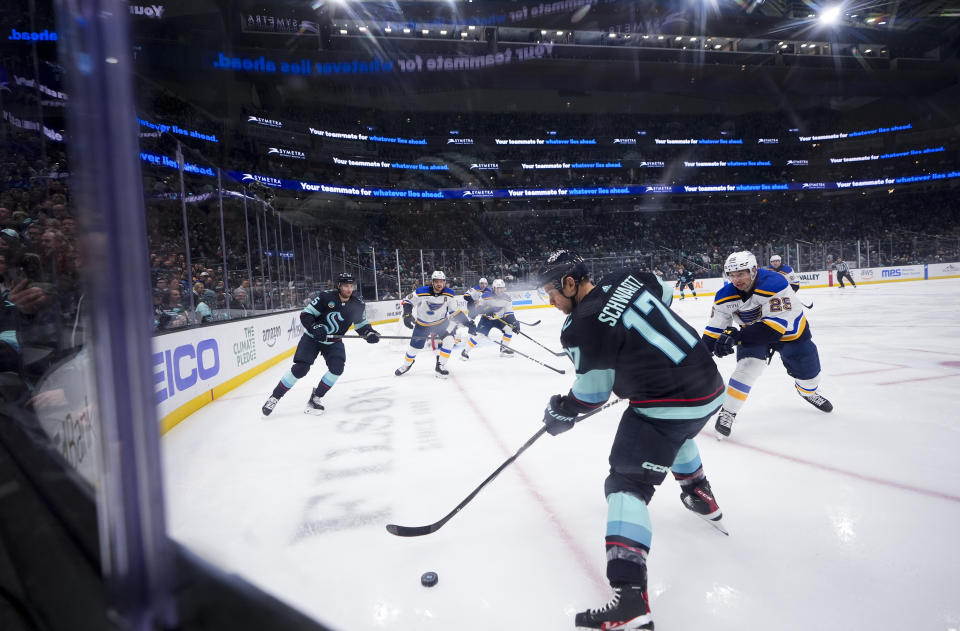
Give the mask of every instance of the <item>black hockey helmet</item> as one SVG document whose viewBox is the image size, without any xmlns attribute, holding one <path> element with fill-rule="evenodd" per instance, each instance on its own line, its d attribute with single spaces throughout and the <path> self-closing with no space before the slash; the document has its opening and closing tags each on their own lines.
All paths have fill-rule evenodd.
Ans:
<svg viewBox="0 0 960 631">
<path fill-rule="evenodd" d="M 352 274 L 348 272 L 339 273 L 336 284 L 338 287 L 342 284 L 354 284 L 354 278 Z"/>
<path fill-rule="evenodd" d="M 572 277 L 578 283 L 589 276 L 583 258 L 579 255 L 567 250 L 559 250 L 551 254 L 538 272 L 537 279 L 539 289 L 551 282 L 555 288 L 562 293 L 562 282 L 565 277 Z"/>
</svg>

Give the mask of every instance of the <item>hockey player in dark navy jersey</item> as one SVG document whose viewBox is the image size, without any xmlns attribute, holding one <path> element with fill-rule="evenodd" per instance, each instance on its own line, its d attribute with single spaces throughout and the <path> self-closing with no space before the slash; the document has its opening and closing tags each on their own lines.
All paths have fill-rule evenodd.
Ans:
<svg viewBox="0 0 960 631">
<path fill-rule="evenodd" d="M 680 299 L 684 300 L 684 288 L 689 287 L 694 298 L 697 299 L 694 283 L 695 277 L 694 273 L 690 270 L 686 269 L 682 263 L 679 267 L 679 271 L 676 286 L 680 291 Z"/>
<path fill-rule="evenodd" d="M 630 406 L 623 414 L 609 455 L 610 471 L 605 483 L 608 511 L 606 535 L 607 577 L 615 592 L 613 600 L 603 607 L 576 614 L 577 627 L 611 629 L 653 629 L 648 601 L 646 560 L 653 534 L 647 505 L 669 471 L 680 484 L 683 505 L 721 530 L 722 515 L 703 470 L 695 436 L 724 402 L 724 382 L 711 356 L 693 329 L 669 308 L 673 289 L 648 272 L 628 271 L 610 274 L 594 285 L 581 258 L 567 251 L 554 252 L 539 272 L 538 284 L 553 306 L 568 315 L 561 332 L 561 343 L 575 366 L 576 378 L 568 394 L 552 396 L 543 414 L 548 433 L 555 435 L 572 428 L 579 414 L 601 407 L 611 394 L 630 399 Z"/>
<path fill-rule="evenodd" d="M 355 281 L 350 273 L 341 273 L 338 278 L 336 289 L 319 293 L 301 313 L 300 318 L 304 331 L 296 349 L 293 366 L 283 376 L 262 408 L 263 416 L 269 416 L 279 401 L 293 386 L 298 380 L 306 375 L 318 355 L 322 355 L 328 369 L 312 393 L 303 412 L 310 414 L 323 414 L 324 408 L 320 400 L 332 387 L 344 370 L 346 356 L 343 342 L 339 339 L 327 339 L 345 334 L 352 324 L 357 333 L 371 343 L 379 343 L 379 333 L 374 330 L 367 318 L 363 301 L 353 294 Z"/>
</svg>

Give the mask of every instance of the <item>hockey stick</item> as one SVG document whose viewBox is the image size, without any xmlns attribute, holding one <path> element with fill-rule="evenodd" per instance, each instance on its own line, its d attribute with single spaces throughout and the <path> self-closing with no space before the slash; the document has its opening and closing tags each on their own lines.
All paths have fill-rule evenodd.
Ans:
<svg viewBox="0 0 960 631">
<path fill-rule="evenodd" d="M 501 349 L 505 349 L 510 352 L 519 355 L 528 359 L 560 374 L 565 374 L 565 370 L 556 368 L 540 361 L 533 357 L 516 350 L 507 346 L 503 345 L 502 340 L 498 342 L 501 348 Z"/>
<path fill-rule="evenodd" d="M 346 339 L 366 339 L 365 336 L 355 335 L 331 335 L 325 338 L 329 340 L 331 339 L 335 340 Z M 413 339 L 409 336 L 400 336 L 380 335 L 379 338 L 382 339 L 397 339 L 408 340 Z"/>
<path fill-rule="evenodd" d="M 522 324 L 526 326 L 535 326 L 540 324 L 541 320 L 537 319 L 535 322 L 529 323 L 518 320 L 517 321 L 521 324 Z"/>
<path fill-rule="evenodd" d="M 813 307 L 813 303 L 812 301 L 809 305 L 805 304 L 802 300 L 800 302 L 803 307 L 807 309 L 812 309 Z"/>
<path fill-rule="evenodd" d="M 527 334 L 521 331 L 517 331 L 518 334 L 523 336 L 529 339 L 542 348 L 546 350 L 555 356 L 560 357 L 564 357 L 568 355 L 564 352 L 557 352 L 553 351 Z M 503 319 L 499 317 L 495 317 L 496 320 L 502 322 L 508 326 L 511 326 L 508 322 Z"/>
<path fill-rule="evenodd" d="M 385 527 L 390 534 L 403 537 L 413 537 L 426 535 L 437 531 L 463 508 L 490 482 L 512 463 L 528 448 L 546 432 L 545 424 L 528 440 L 523 444 L 517 452 L 506 460 L 459 504 L 449 513 L 440 520 L 429 525 L 416 527 L 389 524 Z M 598 408 L 580 416 L 575 422 L 579 422 L 604 410 L 620 402 L 620 398 L 605 404 Z"/>
</svg>

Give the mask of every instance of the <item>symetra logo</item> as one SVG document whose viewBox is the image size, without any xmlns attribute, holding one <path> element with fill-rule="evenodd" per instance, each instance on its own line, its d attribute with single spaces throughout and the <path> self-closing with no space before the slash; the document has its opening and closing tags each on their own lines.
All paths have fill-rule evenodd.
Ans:
<svg viewBox="0 0 960 631">
<path fill-rule="evenodd" d="M 268 347 L 273 347 L 282 334 L 281 326 L 277 325 L 273 327 L 262 330 L 262 340 L 266 345 Z"/>
<path fill-rule="evenodd" d="M 252 116 L 248 116 L 248 122 L 258 124 L 264 126 L 275 128 L 282 128 L 284 124 L 280 121 L 259 117 L 250 115 Z"/>
<path fill-rule="evenodd" d="M 825 189 L 826 187 L 825 183 L 821 182 L 814 182 L 810 183 L 802 183 L 802 189 L 818 190 Z"/>
<path fill-rule="evenodd" d="M 484 190 L 465 190 L 462 195 L 465 197 L 471 197 L 475 198 L 486 197 L 494 197 L 494 191 L 489 189 Z"/>
<path fill-rule="evenodd" d="M 447 144 L 466 145 L 470 145 L 474 144 L 473 139 L 469 138 L 448 138 Z"/>
<path fill-rule="evenodd" d="M 898 278 L 902 276 L 902 273 L 900 269 L 882 269 L 881 272 L 881 278 Z"/>
<path fill-rule="evenodd" d="M 787 160 L 786 164 L 789 166 L 808 166 L 810 161 L 803 159 L 797 159 L 795 160 Z"/>
<path fill-rule="evenodd" d="M 153 354 L 154 378 L 154 386 L 162 386 L 155 393 L 155 400 L 157 404 L 173 396 L 178 392 L 188 390 L 200 381 L 204 381 L 215 377 L 220 371 L 219 351 L 216 339 L 206 339 L 194 345 L 188 344 L 169 350 Z"/>
<path fill-rule="evenodd" d="M 282 187 L 282 183 L 280 179 L 268 176 L 263 176 L 254 174 L 244 173 L 240 181 L 255 181 L 270 187 L 280 188 Z"/>
<path fill-rule="evenodd" d="M 285 148 L 270 147 L 267 153 L 280 157 L 303 160 L 306 157 L 304 152 L 293 150 L 283 149 Z"/>
<path fill-rule="evenodd" d="M 613 138 L 613 144 L 625 144 L 636 145 L 636 138 Z"/>
<path fill-rule="evenodd" d="M 644 187 L 646 192 L 651 193 L 672 193 L 672 186 L 668 185 L 653 185 Z"/>
<path fill-rule="evenodd" d="M 469 168 L 471 170 L 498 170 L 499 168 L 498 163 L 472 163 Z"/>
<path fill-rule="evenodd" d="M 16 29 L 11 29 L 11 32 L 7 40 L 20 41 L 57 41 L 58 37 L 56 32 L 51 32 L 45 29 L 44 31 L 40 32 L 17 31 Z"/>
<path fill-rule="evenodd" d="M 639 166 L 649 168 L 663 168 L 666 164 L 662 161 L 642 161 Z"/>
</svg>

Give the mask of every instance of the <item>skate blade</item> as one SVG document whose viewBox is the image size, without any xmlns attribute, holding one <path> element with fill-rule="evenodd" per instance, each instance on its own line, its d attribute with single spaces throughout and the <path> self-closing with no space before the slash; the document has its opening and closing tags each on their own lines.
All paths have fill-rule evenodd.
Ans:
<svg viewBox="0 0 960 631">
<path fill-rule="evenodd" d="M 318 409 L 310 407 L 304 408 L 304 413 L 306 414 L 318 416 L 324 414 L 325 410 L 323 409 Z"/>
<path fill-rule="evenodd" d="M 729 532 L 720 522 L 720 520 L 715 521 L 704 519 L 706 522 L 718 530 L 725 535 L 729 537 Z"/>
</svg>

